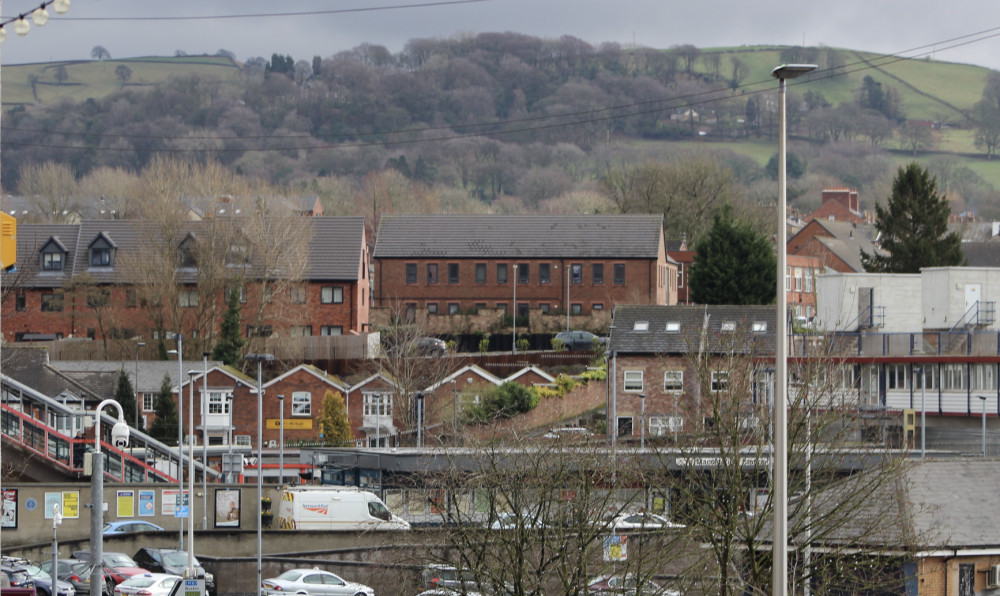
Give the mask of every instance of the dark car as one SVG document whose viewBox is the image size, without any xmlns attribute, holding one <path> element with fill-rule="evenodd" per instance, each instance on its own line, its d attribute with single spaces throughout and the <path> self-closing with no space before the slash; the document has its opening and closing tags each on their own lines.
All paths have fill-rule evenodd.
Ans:
<svg viewBox="0 0 1000 596">
<path fill-rule="evenodd" d="M 564 349 L 573 351 L 592 350 L 606 342 L 606 338 L 600 337 L 590 332 L 579 330 L 573 330 L 571 331 L 562 331 L 556 334 L 553 340 L 560 342 Z"/>
<path fill-rule="evenodd" d="M 421 337 L 415 341 L 415 347 L 418 354 L 426 356 L 439 356 L 444 355 L 447 351 L 447 343 L 440 339 L 433 337 Z"/>
<path fill-rule="evenodd" d="M 168 548 L 145 547 L 138 550 L 133 558 L 140 566 L 153 572 L 186 576 L 188 561 L 187 551 Z M 206 571 L 195 557 L 193 561 L 195 578 L 204 578 L 206 591 L 213 596 L 217 593 L 213 574 Z"/>
<path fill-rule="evenodd" d="M 89 563 L 75 559 L 58 559 L 58 579 L 70 583 L 75 589 L 78 594 L 90 594 L 90 585 L 91 567 Z M 104 568 L 104 579 L 105 583 L 103 591 L 104 596 L 113 596 L 115 583 L 107 568 Z M 38 565 L 42 570 L 51 576 L 52 561 L 48 560 Z"/>
</svg>

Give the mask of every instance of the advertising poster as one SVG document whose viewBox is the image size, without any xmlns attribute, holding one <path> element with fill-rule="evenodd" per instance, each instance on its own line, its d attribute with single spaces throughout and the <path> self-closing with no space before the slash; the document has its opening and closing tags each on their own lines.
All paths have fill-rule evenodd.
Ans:
<svg viewBox="0 0 1000 596">
<path fill-rule="evenodd" d="M 241 491 L 238 489 L 215 489 L 215 527 L 239 527 L 240 523 L 240 505 Z"/>
<path fill-rule="evenodd" d="M 62 492 L 46 492 L 44 495 L 44 505 L 43 509 L 44 519 L 53 519 L 54 507 L 58 505 L 60 512 L 62 509 Z"/>
<path fill-rule="evenodd" d="M 161 490 L 161 515 L 171 516 L 175 516 L 176 506 L 176 502 L 179 491 L 178 489 L 168 490 Z"/>
<path fill-rule="evenodd" d="M 7 529 L 16 529 L 18 526 L 18 489 L 3 489 L 0 492 L 0 497 L 2 497 L 2 518 L 0 518 L 0 527 Z"/>
<path fill-rule="evenodd" d="M 117 517 L 122 518 L 130 518 L 134 516 L 134 511 L 135 491 L 131 490 L 118 490 L 117 493 L 116 507 Z"/>
<path fill-rule="evenodd" d="M 75 519 L 79 518 L 79 491 L 64 491 L 62 494 L 62 514 L 65 519 Z"/>
<path fill-rule="evenodd" d="M 140 517 L 147 516 L 155 516 L 155 491 L 151 490 L 138 490 L 138 513 Z"/>
<path fill-rule="evenodd" d="M 603 548 L 604 561 L 611 562 L 626 561 L 628 557 L 628 535 L 612 535 L 604 537 Z"/>
</svg>

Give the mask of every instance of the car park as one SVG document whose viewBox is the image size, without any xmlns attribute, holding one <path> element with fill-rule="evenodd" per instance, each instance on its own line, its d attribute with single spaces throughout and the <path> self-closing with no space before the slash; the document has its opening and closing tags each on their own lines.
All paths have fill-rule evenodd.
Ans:
<svg viewBox="0 0 1000 596">
<path fill-rule="evenodd" d="M 597 347 L 605 344 L 608 339 L 596 335 L 587 331 L 579 330 L 560 331 L 554 337 L 553 342 L 561 342 L 563 349 L 572 351 L 593 350 Z"/>
<path fill-rule="evenodd" d="M 102 531 L 104 535 L 112 535 L 147 532 L 161 532 L 165 529 L 158 525 L 145 521 L 113 521 L 105 524 Z"/>
<path fill-rule="evenodd" d="M 645 512 L 639 512 L 635 513 L 624 513 L 617 516 L 610 522 L 609 526 L 613 531 L 634 530 L 678 529 L 686 528 L 685 525 L 672 522 L 665 517 L 657 514 Z"/>
<path fill-rule="evenodd" d="M 138 550 L 133 558 L 141 567 L 156 573 L 164 573 L 184 576 L 188 566 L 188 555 L 187 551 L 169 548 L 144 547 Z M 192 561 L 195 579 L 205 579 L 205 588 L 208 594 L 215 596 L 216 588 L 214 575 L 206 571 L 195 556 Z"/>
<path fill-rule="evenodd" d="M 374 591 L 371 587 L 358 583 L 348 581 L 332 573 L 315 568 L 311 569 L 294 569 L 286 571 L 275 578 L 266 579 L 262 583 L 262 590 L 265 595 L 275 595 L 298 594 L 313 596 L 374 596 Z"/>
<path fill-rule="evenodd" d="M 121 596 L 169 596 L 177 583 L 183 581 L 182 577 L 173 574 L 153 573 L 147 573 L 132 576 L 114 588 L 114 594 Z"/>
<path fill-rule="evenodd" d="M 528 529 L 541 529 L 546 527 L 545 523 L 536 516 L 532 516 L 529 512 L 523 512 L 520 516 L 513 512 L 500 512 L 490 524 L 489 528 L 495 530 L 512 530 L 517 528 L 520 522 L 521 527 Z"/>
</svg>

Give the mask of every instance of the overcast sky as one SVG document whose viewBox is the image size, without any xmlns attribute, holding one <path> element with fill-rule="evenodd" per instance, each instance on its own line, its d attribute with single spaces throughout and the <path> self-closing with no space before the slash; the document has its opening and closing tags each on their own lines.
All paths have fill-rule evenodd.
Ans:
<svg viewBox="0 0 1000 596">
<path fill-rule="evenodd" d="M 3 64 L 90 58 L 92 48 L 100 44 L 115 58 L 156 55 L 171 56 L 179 49 L 189 54 L 214 53 L 222 48 L 234 52 L 240 60 L 277 53 L 292 55 L 295 60 L 329 56 L 367 41 L 399 52 L 408 39 L 449 37 L 457 34 L 512 31 L 547 38 L 571 35 L 596 45 L 605 41 L 659 48 L 688 43 L 703 47 L 765 44 L 829 46 L 922 57 L 925 53 L 939 60 L 977 64 L 1000 70 L 1000 3 L 995 0 L 959 0 L 946 4 L 939 1 L 840 0 L 836 2 L 773 0 L 698 0 L 689 2 L 656 0 L 467 0 L 463 3 L 426 2 L 439 5 L 329 14 L 293 15 L 287 13 L 314 11 L 334 11 L 419 4 L 422 0 L 72 0 L 71 10 L 63 16 L 53 13 L 45 28 L 34 27 L 26 37 L 16 37 L 10 27 L 0 54 Z M 2 0 L 3 21 L 39 5 L 39 0 Z M 252 19 L 238 15 L 266 15 Z"/>
</svg>

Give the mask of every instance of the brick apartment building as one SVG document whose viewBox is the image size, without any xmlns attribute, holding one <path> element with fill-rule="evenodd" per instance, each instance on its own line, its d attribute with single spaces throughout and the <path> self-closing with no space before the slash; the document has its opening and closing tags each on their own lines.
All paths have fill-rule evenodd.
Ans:
<svg viewBox="0 0 1000 596">
<path fill-rule="evenodd" d="M 618 437 L 640 437 L 645 421 L 646 437 L 668 436 L 672 433 L 698 429 L 706 416 L 710 416 L 709 405 L 702 397 L 708 391 L 728 391 L 728 387 L 737 381 L 729 375 L 736 374 L 726 356 L 735 350 L 749 357 L 773 356 L 775 307 L 718 305 L 706 306 L 649 306 L 623 305 L 615 308 L 615 324 L 610 337 L 609 392 L 613 397 Z M 703 380 L 695 366 L 698 353 L 713 357 L 720 356 L 717 370 L 711 370 Z"/>
<path fill-rule="evenodd" d="M 239 281 L 244 322 L 262 300 L 260 264 L 252 256 L 241 262 L 230 262 L 229 254 L 241 255 L 240 246 L 229 244 L 225 270 L 217 274 L 199 270 L 197 262 L 189 257 L 196 245 L 213 241 L 207 222 L 184 222 L 173 240 L 163 240 L 155 224 L 132 220 L 89 220 L 70 225 L 24 224 L 18 228 L 18 270 L 4 280 L 11 295 L 1 306 L 6 340 L 88 337 L 95 339 L 155 339 L 153 313 L 135 293 L 140 284 L 152 285 L 160 282 L 142 277 L 135 264 L 155 242 L 172 242 L 177 264 L 162 268 L 176 283 L 177 305 L 164 305 L 160 313 L 171 331 L 181 330 L 186 337 L 213 336 L 219 320 L 203 314 L 214 300 L 216 314 L 224 310 L 224 292 L 199 289 L 208 277 L 208 287 L 219 287 L 216 275 Z M 359 333 L 368 322 L 370 297 L 369 256 L 362 217 L 302 217 L 301 236 L 307 238 L 303 252 L 306 261 L 301 278 L 282 286 L 282 295 L 268 295 L 261 327 L 244 326 L 246 336 L 278 337 Z"/>
<path fill-rule="evenodd" d="M 518 319 L 568 310 L 571 316 L 610 312 L 615 304 L 675 304 L 677 297 L 677 267 L 666 256 L 661 215 L 395 215 L 382 218 L 374 250 L 375 271 L 374 307 L 400 310 L 412 321 L 419 309 L 428 313 L 454 315 L 480 308 L 497 309 L 503 313 L 513 312 L 515 291 Z"/>
</svg>

